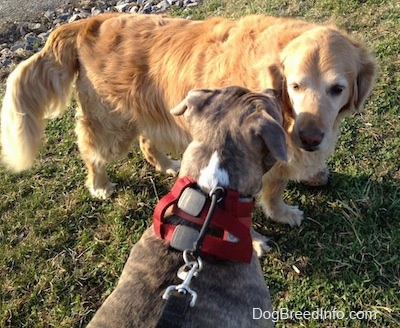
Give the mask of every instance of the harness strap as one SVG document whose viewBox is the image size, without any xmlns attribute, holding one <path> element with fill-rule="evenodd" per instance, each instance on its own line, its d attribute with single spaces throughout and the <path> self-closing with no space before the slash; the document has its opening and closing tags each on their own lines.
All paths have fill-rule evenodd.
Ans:
<svg viewBox="0 0 400 328">
<path fill-rule="evenodd" d="M 253 250 L 252 243 L 251 235 L 250 234 L 241 240 L 243 244 L 236 243 L 221 239 L 217 237 L 210 235 L 206 235 L 201 249 L 203 253 L 207 254 L 211 254 L 216 257 L 222 260 L 234 260 L 246 263 L 250 262 Z M 175 230 L 177 226 L 170 224 L 163 224 L 163 228 L 164 238 L 167 240 L 171 240 Z"/>
<path fill-rule="evenodd" d="M 163 233 L 161 230 L 162 221 L 168 208 L 176 202 L 185 186 L 189 186 L 195 183 L 191 179 L 187 177 L 182 177 L 184 178 L 178 179 L 168 194 L 163 197 L 157 204 L 155 207 L 153 215 L 154 218 L 153 223 L 155 233 L 163 239 Z"/>
<path fill-rule="evenodd" d="M 207 234 L 204 240 L 201 251 L 203 253 L 224 260 L 238 261 L 246 263 L 250 263 L 253 251 L 250 231 L 251 223 L 251 212 L 254 205 L 254 201 L 244 202 L 240 201 L 239 192 L 228 189 L 223 201 L 216 206 L 211 225 L 224 231 L 224 235 L 221 238 Z M 171 213 L 180 217 L 185 220 L 202 226 L 209 209 L 209 200 L 205 205 L 198 217 L 193 216 L 180 209 L 176 204 L 185 188 L 196 186 L 196 182 L 188 177 L 182 177 L 176 181 L 170 192 L 159 201 L 155 208 L 153 224 L 155 233 L 161 238 L 169 241 L 172 239 L 176 226 L 164 222 L 167 210 L 172 208 Z M 233 235 L 237 240 L 229 239 Z"/>
</svg>

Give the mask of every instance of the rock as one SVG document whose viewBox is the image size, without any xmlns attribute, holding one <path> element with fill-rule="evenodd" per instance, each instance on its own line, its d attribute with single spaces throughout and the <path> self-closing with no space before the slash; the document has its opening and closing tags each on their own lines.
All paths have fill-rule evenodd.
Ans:
<svg viewBox="0 0 400 328">
<path fill-rule="evenodd" d="M 139 7 L 135 5 L 135 6 L 132 7 L 129 12 L 132 14 L 138 13 L 139 9 Z"/>
<path fill-rule="evenodd" d="M 62 21 L 68 21 L 71 17 L 72 16 L 68 13 L 64 13 L 60 14 L 57 18 Z"/>
<path fill-rule="evenodd" d="M 40 44 L 42 41 L 42 39 L 34 34 L 34 33 L 31 32 L 31 33 L 26 34 L 24 38 L 29 44 Z"/>
<path fill-rule="evenodd" d="M 129 5 L 128 3 L 122 3 L 124 4 L 120 4 L 114 7 L 115 8 L 117 12 L 126 12 L 130 6 Z"/>
<path fill-rule="evenodd" d="M 46 17 L 48 21 L 51 21 L 55 19 L 56 15 L 55 11 L 48 10 L 50 11 L 46 11 L 44 15 L 45 19 Z"/>
<path fill-rule="evenodd" d="M 91 11 L 91 16 L 96 16 L 104 12 L 100 9 L 93 7 Z"/>
<path fill-rule="evenodd" d="M 1 61 L 1 67 L 3 67 L 1 68 L 6 67 L 12 64 L 12 60 L 10 59 L 5 59 Z"/>
<path fill-rule="evenodd" d="M 10 50 L 13 52 L 15 52 L 24 47 L 24 43 L 22 42 L 19 42 L 15 43 L 15 44 L 11 46 Z"/>
<path fill-rule="evenodd" d="M 28 23 L 28 25 L 27 26 L 30 31 L 33 31 L 37 33 L 41 33 L 47 31 L 47 27 L 43 24 L 39 23 Z"/>
</svg>

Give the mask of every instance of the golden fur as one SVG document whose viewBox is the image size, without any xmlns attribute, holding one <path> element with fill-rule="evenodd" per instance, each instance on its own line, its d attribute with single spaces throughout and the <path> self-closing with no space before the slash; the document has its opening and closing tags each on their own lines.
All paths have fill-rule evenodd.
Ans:
<svg viewBox="0 0 400 328">
<path fill-rule="evenodd" d="M 71 86 L 75 80 L 79 105 L 76 130 L 79 148 L 88 170 L 87 186 L 94 196 L 104 198 L 111 194 L 114 187 L 104 171 L 107 163 L 128 151 L 133 139 L 139 138 L 141 148 L 147 160 L 161 170 L 176 174 L 180 162 L 170 160 L 164 152 L 178 153 L 184 150 L 192 138 L 184 118 L 172 116 L 168 111 L 183 99 L 189 90 L 196 88 L 216 88 L 228 85 L 241 85 L 258 92 L 270 87 L 277 90 L 281 100 L 288 146 L 289 162 L 276 164 L 264 177 L 260 201 L 265 211 L 272 219 L 293 225 L 300 224 L 303 214 L 297 207 L 286 205 L 281 198 L 288 180 L 306 179 L 325 167 L 325 160 L 333 152 L 339 133 L 339 123 L 344 116 L 362 107 L 372 88 L 376 69 L 374 59 L 364 45 L 332 26 L 323 26 L 299 20 L 258 15 L 244 17 L 236 21 L 220 18 L 201 21 L 168 18 L 155 15 L 120 15 L 106 14 L 62 26 L 53 32 L 43 50 L 18 66 L 9 78 L 2 111 L 2 142 L 4 163 L 18 171 L 31 166 L 38 151 L 46 119 L 62 112 L 70 96 Z"/>
</svg>

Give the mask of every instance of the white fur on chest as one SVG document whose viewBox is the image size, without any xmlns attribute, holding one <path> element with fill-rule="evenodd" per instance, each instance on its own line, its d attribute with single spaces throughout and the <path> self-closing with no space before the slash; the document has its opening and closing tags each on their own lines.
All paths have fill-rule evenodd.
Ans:
<svg viewBox="0 0 400 328">
<path fill-rule="evenodd" d="M 212 155 L 208 164 L 208 165 L 200 170 L 200 174 L 197 184 L 202 188 L 211 190 L 218 186 L 225 187 L 229 185 L 229 177 L 228 172 L 224 169 L 220 167 L 220 161 L 216 150 Z"/>
</svg>

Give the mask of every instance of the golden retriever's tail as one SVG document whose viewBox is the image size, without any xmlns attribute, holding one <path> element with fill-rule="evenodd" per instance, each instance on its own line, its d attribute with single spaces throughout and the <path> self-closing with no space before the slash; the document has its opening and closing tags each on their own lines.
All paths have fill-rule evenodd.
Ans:
<svg viewBox="0 0 400 328">
<path fill-rule="evenodd" d="M 78 68 L 77 37 L 80 29 L 78 24 L 67 24 L 55 30 L 50 36 L 43 50 L 21 63 L 17 67 L 9 76 L 1 114 L 1 138 L 3 162 L 11 169 L 15 171 L 20 171 L 31 167 L 41 145 L 46 119 L 55 117 L 64 111 L 71 96 L 72 86 Z M 79 25 L 84 25 L 78 21 Z"/>
</svg>

